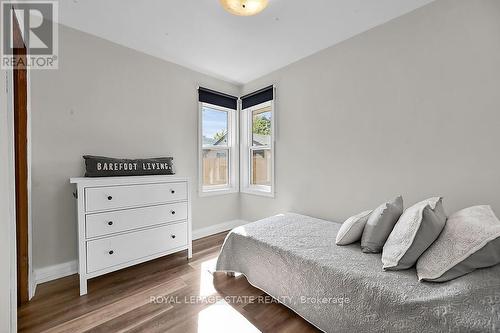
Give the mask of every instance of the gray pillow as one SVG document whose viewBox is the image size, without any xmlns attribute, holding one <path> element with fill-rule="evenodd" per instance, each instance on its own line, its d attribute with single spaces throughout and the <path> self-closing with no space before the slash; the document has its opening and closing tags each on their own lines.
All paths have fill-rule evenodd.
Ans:
<svg viewBox="0 0 500 333">
<path fill-rule="evenodd" d="M 492 210 L 490 206 L 475 206 L 458 211 L 450 216 L 442 232 L 435 242 L 423 253 L 417 262 L 417 273 L 419 280 L 438 282 L 448 281 L 471 272 L 477 269 L 493 266 L 500 263 L 500 222 Z"/>
<path fill-rule="evenodd" d="M 386 241 L 394 226 L 403 212 L 403 200 L 400 195 L 391 201 L 385 203 L 376 208 L 370 216 L 364 228 L 361 240 L 361 244 L 362 252 L 367 253 L 380 253 Z"/>
<path fill-rule="evenodd" d="M 443 208 L 442 198 L 438 197 L 434 197 L 420 202 L 405 210 L 399 219 L 387 240 L 383 248 L 382 259 L 384 270 L 402 270 L 414 266 L 420 256 L 436 239 L 444 228 L 446 221 L 446 215 Z"/>
<path fill-rule="evenodd" d="M 369 217 L 373 210 L 368 210 L 370 211 L 365 211 L 349 218 L 343 223 L 337 235 L 336 240 L 336 245 L 347 245 L 355 242 L 360 240 L 366 223 Z"/>
</svg>

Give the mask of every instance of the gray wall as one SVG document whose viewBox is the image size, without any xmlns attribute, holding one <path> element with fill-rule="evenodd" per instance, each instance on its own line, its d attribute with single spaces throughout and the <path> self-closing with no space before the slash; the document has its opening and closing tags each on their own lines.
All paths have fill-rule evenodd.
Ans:
<svg viewBox="0 0 500 333">
<path fill-rule="evenodd" d="M 500 0 L 440 0 L 248 84 L 244 86 L 245 93 L 275 82 L 278 88 L 278 135 L 276 147 L 276 199 L 242 195 L 242 219 L 253 220 L 283 211 L 293 211 L 340 221 L 351 215 L 374 206 L 398 194 L 403 194 L 407 205 L 429 196 L 440 195 L 445 196 L 445 207 L 449 213 L 473 204 L 490 204 L 500 217 L 500 153 Z"/>
<path fill-rule="evenodd" d="M 91 154 L 124 157 L 174 156 L 178 175 L 191 177 L 193 184 L 193 228 L 197 229 L 239 218 L 239 198 L 237 194 L 219 197 L 200 198 L 196 195 L 197 185 L 197 86 L 201 85 L 236 95 L 240 88 L 221 81 L 66 27 L 60 25 L 60 70 L 31 71 L 33 160 L 32 169 L 33 193 L 34 267 L 39 268 L 77 259 L 75 201 L 72 196 L 73 187 L 69 183 L 69 178 L 84 175 L 83 154 Z"/>
<path fill-rule="evenodd" d="M 339 221 L 401 193 L 408 204 L 432 195 L 443 195 L 448 213 L 473 204 L 491 204 L 499 215 L 500 161 L 498 150 L 500 138 L 500 3 L 496 0 L 439 0 L 425 7 L 291 65 L 244 86 L 245 93 L 273 83 L 278 85 L 278 130 L 276 160 L 276 199 L 245 195 L 199 198 L 196 194 L 197 168 L 197 116 L 196 89 L 198 84 L 235 94 L 239 92 L 238 87 L 65 27 L 60 28 L 60 70 L 32 72 L 33 188 L 34 267 L 43 267 L 76 259 L 75 203 L 68 177 L 83 175 L 82 154 L 99 154 L 129 157 L 174 155 L 179 174 L 193 179 L 194 229 L 238 218 L 253 220 L 284 211 L 293 211 Z"/>
</svg>

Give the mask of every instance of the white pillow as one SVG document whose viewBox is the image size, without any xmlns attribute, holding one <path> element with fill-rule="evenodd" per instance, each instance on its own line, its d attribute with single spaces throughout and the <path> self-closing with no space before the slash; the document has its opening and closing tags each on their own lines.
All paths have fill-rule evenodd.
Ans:
<svg viewBox="0 0 500 333">
<path fill-rule="evenodd" d="M 480 268 L 489 267 L 500 263 L 500 222 L 492 210 L 490 206 L 475 206 L 458 211 L 450 216 L 442 232 L 435 242 L 422 254 L 417 263 L 417 273 L 419 280 L 442 282 L 450 280 L 466 274 Z"/>
<path fill-rule="evenodd" d="M 381 205 L 374 210 L 368 219 L 361 238 L 361 248 L 363 253 L 378 253 L 382 251 L 384 245 L 394 226 L 403 212 L 403 201 L 402 196 L 399 196 L 394 199 Z"/>
<path fill-rule="evenodd" d="M 368 210 L 370 211 L 365 211 L 349 218 L 343 223 L 337 235 L 336 240 L 336 245 L 347 245 L 355 242 L 360 240 L 366 223 L 369 217 L 373 210 Z"/>
<path fill-rule="evenodd" d="M 443 208 L 441 197 L 435 197 L 420 202 L 410 207 L 404 211 L 388 238 L 383 248 L 382 259 L 384 270 L 398 270 L 407 269 L 414 266 L 420 256 L 437 238 L 445 226 L 446 220 L 446 215 Z"/>
</svg>

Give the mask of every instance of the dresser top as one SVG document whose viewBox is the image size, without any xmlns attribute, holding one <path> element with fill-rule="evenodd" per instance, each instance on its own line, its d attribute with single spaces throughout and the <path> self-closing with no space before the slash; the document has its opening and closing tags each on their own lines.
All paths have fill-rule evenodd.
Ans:
<svg viewBox="0 0 500 333">
<path fill-rule="evenodd" d="M 110 177 L 78 177 L 70 178 L 70 183 L 92 186 L 115 185 L 122 185 L 145 184 L 155 183 L 170 182 L 186 182 L 190 179 L 186 177 L 181 177 L 174 175 L 150 175 L 148 176 L 132 176 Z"/>
</svg>

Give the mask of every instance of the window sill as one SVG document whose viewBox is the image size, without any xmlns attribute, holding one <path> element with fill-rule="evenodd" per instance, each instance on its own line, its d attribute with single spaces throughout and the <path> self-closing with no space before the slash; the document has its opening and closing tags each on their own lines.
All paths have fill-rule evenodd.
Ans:
<svg viewBox="0 0 500 333">
<path fill-rule="evenodd" d="M 202 191 L 204 190 L 199 190 L 199 197 L 207 197 L 223 195 L 238 193 L 238 190 L 234 188 L 227 188 L 223 189 L 218 189 L 208 190 Z"/>
<path fill-rule="evenodd" d="M 274 191 L 268 191 L 259 189 L 249 188 L 243 188 L 241 191 L 241 193 L 253 195 L 266 197 L 273 198 L 275 197 L 275 195 Z"/>
</svg>

